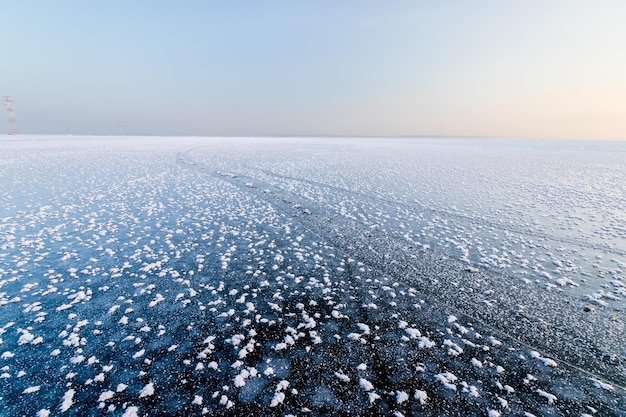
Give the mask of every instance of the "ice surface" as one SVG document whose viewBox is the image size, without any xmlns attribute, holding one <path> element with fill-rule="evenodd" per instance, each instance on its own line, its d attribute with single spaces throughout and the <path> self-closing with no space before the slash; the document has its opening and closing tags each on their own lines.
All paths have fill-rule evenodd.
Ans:
<svg viewBox="0 0 626 417">
<path fill-rule="evenodd" d="M 0 139 L 0 405 L 4 415 L 326 415 L 330 414 L 375 415 L 624 415 L 626 372 L 625 320 L 626 274 L 626 145 L 617 143 L 522 142 L 408 139 L 170 138 L 78 138 L 23 137 Z"/>
</svg>

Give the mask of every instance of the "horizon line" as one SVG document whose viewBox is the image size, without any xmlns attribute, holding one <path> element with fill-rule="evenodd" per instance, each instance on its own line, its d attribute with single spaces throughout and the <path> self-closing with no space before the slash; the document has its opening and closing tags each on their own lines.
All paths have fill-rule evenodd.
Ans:
<svg viewBox="0 0 626 417">
<path fill-rule="evenodd" d="M 295 138 L 337 138 L 356 139 L 360 138 L 367 139 L 453 139 L 482 140 L 512 140 L 535 141 L 588 141 L 621 142 L 626 141 L 626 138 L 568 138 L 562 137 L 558 138 L 538 137 L 498 136 L 458 135 L 391 135 L 387 136 L 381 135 L 344 135 L 322 134 L 269 134 L 247 135 L 198 135 L 188 134 L 184 135 L 170 134 L 73 134 L 62 133 L 28 134 L 22 133 L 18 135 L 6 134 L 0 134 L 0 137 L 11 138 L 42 136 L 50 136 L 74 138 L 85 137 L 121 138 L 130 137 L 128 138 L 138 137 L 171 138 L 179 137 L 180 138 Z"/>
</svg>

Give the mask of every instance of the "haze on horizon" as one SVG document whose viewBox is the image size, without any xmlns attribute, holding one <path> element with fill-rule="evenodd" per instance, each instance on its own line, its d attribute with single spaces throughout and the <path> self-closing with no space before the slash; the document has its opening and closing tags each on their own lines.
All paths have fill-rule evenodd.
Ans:
<svg viewBox="0 0 626 417">
<path fill-rule="evenodd" d="M 283 1 L 186 2 L 144 1 L 128 2 L 28 1 L 2 3 L 0 96 L 12 95 L 21 131 L 26 134 L 125 134 L 250 136 L 267 135 L 407 136 L 414 135 L 592 139 L 626 139 L 626 3 L 619 1 L 549 1 L 500 2 L 342 1 L 293 2 Z M 6 115 L 2 108 L 0 135 L 8 131 Z"/>
</svg>

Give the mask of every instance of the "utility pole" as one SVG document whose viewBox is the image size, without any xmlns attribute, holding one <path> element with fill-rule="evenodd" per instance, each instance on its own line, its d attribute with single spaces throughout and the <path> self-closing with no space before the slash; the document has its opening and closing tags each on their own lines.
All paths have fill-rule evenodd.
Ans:
<svg viewBox="0 0 626 417">
<path fill-rule="evenodd" d="M 15 114 L 14 108 L 14 104 L 13 99 L 9 96 L 4 96 L 2 102 L 6 107 L 8 117 L 8 121 L 10 133 L 10 135 L 19 135 L 20 133 Z"/>
</svg>

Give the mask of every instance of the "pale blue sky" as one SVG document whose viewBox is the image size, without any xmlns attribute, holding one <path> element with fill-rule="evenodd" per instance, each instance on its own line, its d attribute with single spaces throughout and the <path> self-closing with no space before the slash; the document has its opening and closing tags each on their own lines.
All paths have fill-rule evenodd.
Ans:
<svg viewBox="0 0 626 417">
<path fill-rule="evenodd" d="M 626 1 L 618 1 L 278 1 L 58 1 L 0 0 L 0 96 L 12 95 L 23 133 L 65 133 L 68 126 L 73 134 L 116 134 L 120 122 L 128 134 L 197 135 L 440 135 L 626 139 Z M 8 131 L 5 114 L 0 119 L 0 133 Z"/>
</svg>

